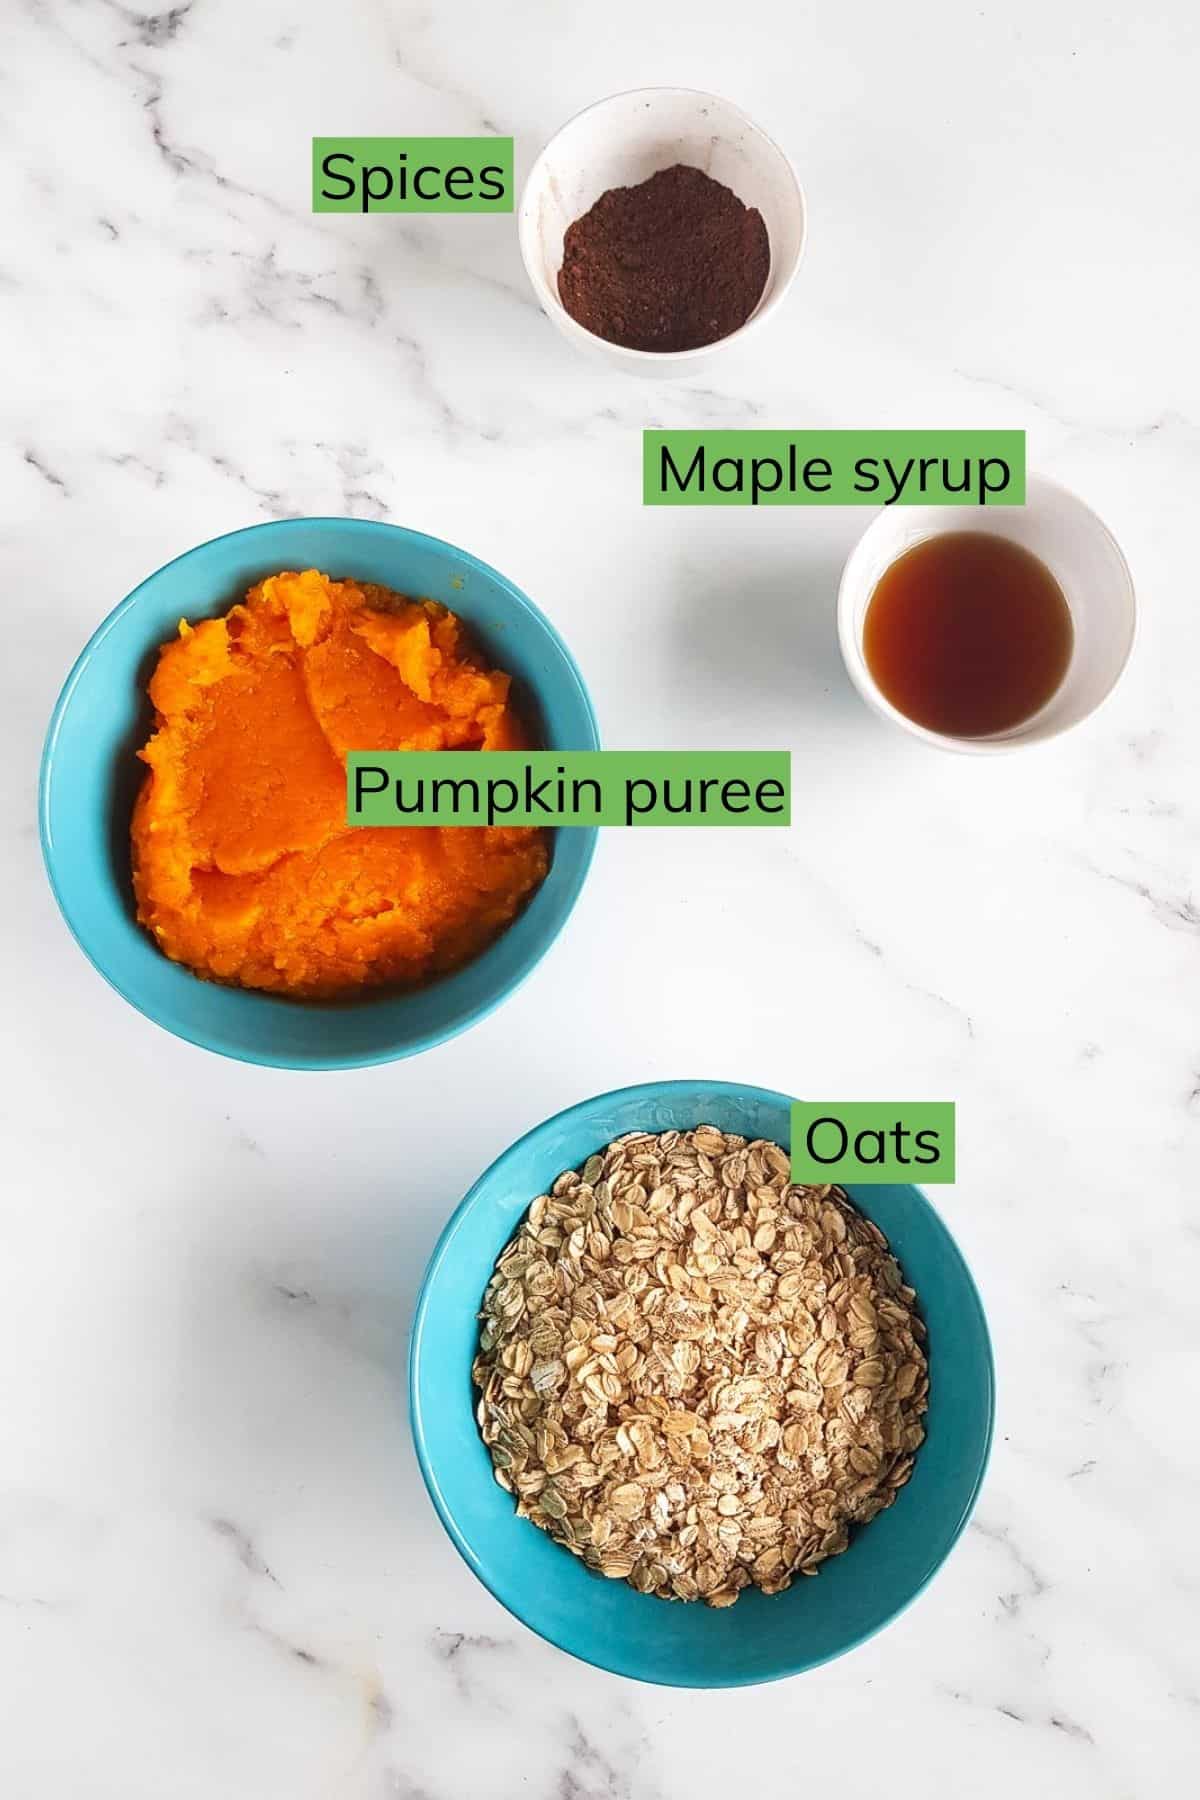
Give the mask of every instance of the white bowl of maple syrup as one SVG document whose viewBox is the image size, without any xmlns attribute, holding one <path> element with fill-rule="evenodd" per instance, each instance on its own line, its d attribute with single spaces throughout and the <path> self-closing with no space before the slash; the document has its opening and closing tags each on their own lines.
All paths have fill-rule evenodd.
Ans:
<svg viewBox="0 0 1200 1800">
<path fill-rule="evenodd" d="M 1024 506 L 980 509 L 957 506 L 891 507 L 876 516 L 852 552 L 843 571 L 838 600 L 839 641 L 848 672 L 865 700 L 884 717 L 929 744 L 966 753 L 996 752 L 1048 740 L 1088 718 L 1110 694 L 1129 660 L 1136 632 L 1136 598 L 1128 564 L 1108 528 L 1075 494 L 1042 476 L 1029 476 Z"/>
</svg>

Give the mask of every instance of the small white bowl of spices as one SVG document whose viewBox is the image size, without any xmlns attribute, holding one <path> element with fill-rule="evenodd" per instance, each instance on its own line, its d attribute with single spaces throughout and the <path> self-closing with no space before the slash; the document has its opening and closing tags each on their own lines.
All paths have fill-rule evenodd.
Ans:
<svg viewBox="0 0 1200 1800">
<path fill-rule="evenodd" d="M 566 124 L 540 154 L 525 184 L 518 212 L 519 241 L 526 269 L 542 309 L 572 343 L 631 373 L 655 375 L 685 374 L 761 325 L 778 307 L 797 272 L 806 236 L 806 204 L 798 179 L 785 153 L 737 107 L 717 96 L 681 88 L 649 88 L 612 96 L 590 106 Z"/>
</svg>

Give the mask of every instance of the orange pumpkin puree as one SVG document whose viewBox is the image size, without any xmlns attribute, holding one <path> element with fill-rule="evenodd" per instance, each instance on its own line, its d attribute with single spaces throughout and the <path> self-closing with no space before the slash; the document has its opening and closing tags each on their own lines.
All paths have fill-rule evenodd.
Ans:
<svg viewBox="0 0 1200 1800">
<path fill-rule="evenodd" d="M 133 878 L 139 918 L 168 957 L 211 979 L 303 997 L 338 997 L 381 983 L 417 985 L 477 956 L 510 923 L 548 872 L 546 836 L 533 828 L 347 827 L 345 760 L 348 749 L 510 749 L 530 746 L 509 696 L 510 677 L 485 665 L 456 616 L 432 601 L 413 601 L 379 587 L 334 580 L 312 570 L 268 577 L 223 617 L 180 627 L 178 638 L 162 647 L 150 687 L 157 728 L 139 754 L 149 768 L 132 819 Z"/>
</svg>

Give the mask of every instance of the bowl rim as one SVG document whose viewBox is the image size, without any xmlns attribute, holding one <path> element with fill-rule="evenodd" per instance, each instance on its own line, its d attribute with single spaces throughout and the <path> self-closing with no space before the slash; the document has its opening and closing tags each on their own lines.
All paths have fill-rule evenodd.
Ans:
<svg viewBox="0 0 1200 1800">
<path fill-rule="evenodd" d="M 587 346 L 598 347 L 645 368 L 681 366 L 710 356 L 741 339 L 774 314 L 789 293 L 806 255 L 809 233 L 808 200 L 792 159 L 777 141 L 738 104 L 708 90 L 681 85 L 667 84 L 623 89 L 601 97 L 576 111 L 553 132 L 537 155 L 523 183 L 516 216 L 519 248 L 526 274 L 543 311 L 568 336 Z M 535 178 L 540 177 L 546 158 L 563 134 L 588 115 L 619 101 L 641 96 L 683 95 L 715 102 L 737 116 L 774 152 L 790 179 L 799 221 L 799 239 L 791 268 L 764 306 L 761 300 L 740 327 L 713 342 L 678 351 L 652 351 L 616 344 L 580 324 L 567 310 L 541 273 L 530 253 L 530 217 Z"/>
<path fill-rule="evenodd" d="M 553 623 L 522 590 L 496 568 L 445 539 L 387 520 L 369 520 L 347 515 L 292 515 L 258 522 L 206 539 L 173 557 L 143 578 L 97 625 L 74 660 L 58 694 L 47 726 L 39 766 L 37 812 L 42 862 L 54 900 L 71 936 L 93 969 L 121 999 L 157 1028 L 204 1051 L 252 1066 L 321 1073 L 387 1065 L 426 1052 L 474 1027 L 519 990 L 556 941 L 575 908 L 595 853 L 598 831 L 593 827 L 572 828 L 584 839 L 580 864 L 562 894 L 556 920 L 515 977 L 445 1026 L 432 1026 L 408 1044 L 358 1052 L 318 1052 L 311 1056 L 268 1054 L 214 1042 L 204 1032 L 168 1022 L 152 1011 L 96 958 L 68 910 L 58 880 L 51 822 L 51 797 L 58 741 L 74 692 L 103 641 L 140 602 L 146 590 L 169 571 L 216 546 L 237 539 L 273 535 L 303 527 L 335 527 L 356 536 L 397 536 L 408 543 L 450 552 L 455 562 L 499 585 L 560 652 L 566 676 L 586 721 L 591 748 L 600 748 L 599 727 L 592 699 L 574 656 Z M 262 994 L 257 997 L 292 1007 L 315 1004 Z"/>
<path fill-rule="evenodd" d="M 942 1216 L 921 1187 L 900 1182 L 922 1203 L 942 1232 L 948 1255 L 955 1264 L 977 1318 L 982 1344 L 986 1417 L 978 1466 L 959 1516 L 943 1535 L 935 1562 L 914 1589 L 885 1616 L 826 1655 L 797 1658 L 766 1676 L 723 1675 L 700 1682 L 686 1677 L 648 1676 L 626 1660 L 620 1648 L 607 1661 L 585 1653 L 559 1634 L 536 1625 L 498 1593 L 485 1566 L 462 1531 L 446 1501 L 428 1453 L 418 1379 L 432 1283 L 450 1251 L 460 1229 L 508 1158 L 570 1117 L 621 1102 L 659 1099 L 686 1090 L 707 1089 L 791 1108 L 792 1097 L 778 1090 L 714 1078 L 682 1078 L 638 1083 L 588 1097 L 553 1114 L 518 1137 L 491 1162 L 466 1193 L 441 1230 L 425 1270 L 414 1308 L 408 1355 L 407 1388 L 410 1431 L 424 1485 L 445 1531 L 468 1568 L 509 1615 L 546 1642 L 592 1667 L 652 1686 L 706 1690 L 759 1686 L 796 1676 L 826 1665 L 869 1641 L 905 1613 L 938 1575 L 970 1522 L 986 1477 L 994 1441 L 996 1390 L 994 1351 L 983 1302 L 968 1263 Z M 871 1217 L 852 1191 L 854 1204 Z"/>
</svg>

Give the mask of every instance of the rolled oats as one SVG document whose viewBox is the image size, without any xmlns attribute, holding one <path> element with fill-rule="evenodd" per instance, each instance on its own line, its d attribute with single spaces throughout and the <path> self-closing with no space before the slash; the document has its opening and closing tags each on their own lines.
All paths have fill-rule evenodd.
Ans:
<svg viewBox="0 0 1200 1800">
<path fill-rule="evenodd" d="M 790 1186 L 784 1149 L 700 1125 L 693 1131 L 627 1135 L 540 1194 L 499 1259 L 484 1296 L 474 1378 L 480 1394 L 477 1416 L 497 1480 L 516 1500 L 517 1509 L 602 1574 L 655 1595 L 728 1607 L 751 1584 L 773 1595 L 847 1547 L 849 1530 L 892 1504 L 924 1436 L 929 1371 L 914 1297 L 878 1228 L 858 1214 L 840 1188 Z"/>
</svg>

